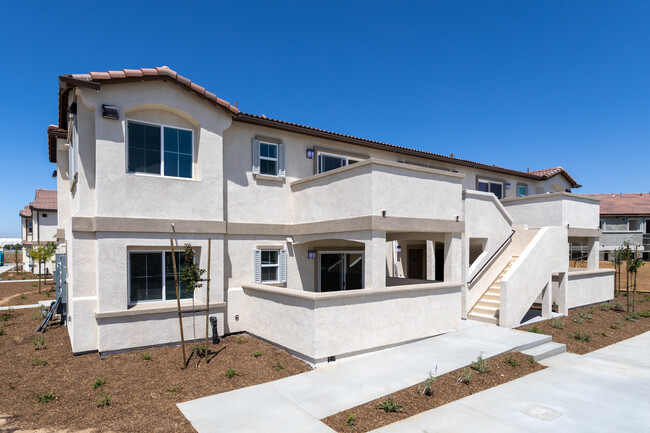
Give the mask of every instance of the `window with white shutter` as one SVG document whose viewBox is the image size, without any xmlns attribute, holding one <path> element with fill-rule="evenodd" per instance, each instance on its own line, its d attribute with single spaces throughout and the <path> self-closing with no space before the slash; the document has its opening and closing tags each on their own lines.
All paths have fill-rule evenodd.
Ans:
<svg viewBox="0 0 650 433">
<path fill-rule="evenodd" d="M 261 175 L 274 176 L 283 178 L 286 177 L 285 158 L 285 148 L 283 143 L 275 143 L 254 139 L 252 153 L 253 157 L 252 166 L 252 173 L 255 175 Z"/>
<path fill-rule="evenodd" d="M 286 283 L 286 251 L 284 250 L 273 249 L 265 250 L 254 250 L 254 277 L 255 283 Z"/>
</svg>

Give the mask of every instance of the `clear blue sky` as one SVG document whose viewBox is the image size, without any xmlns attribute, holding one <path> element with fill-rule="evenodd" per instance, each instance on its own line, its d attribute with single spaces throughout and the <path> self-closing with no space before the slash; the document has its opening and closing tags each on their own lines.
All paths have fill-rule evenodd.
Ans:
<svg viewBox="0 0 650 433">
<path fill-rule="evenodd" d="M 244 111 L 363 137 L 521 170 L 564 166 L 584 187 L 577 192 L 650 192 L 650 1 L 501 1 L 353 2 L 349 1 L 289 2 L 218 1 L 205 5 L 189 1 L 161 2 L 9 2 L 3 5 L 3 23 L 0 29 L 0 107 L 2 192 L 0 196 L 0 237 L 19 234 L 18 210 L 33 199 L 35 188 L 56 188 L 51 175 L 56 166 L 47 160 L 46 126 L 57 121 L 57 75 L 167 65 L 230 102 L 238 101 Z"/>
</svg>

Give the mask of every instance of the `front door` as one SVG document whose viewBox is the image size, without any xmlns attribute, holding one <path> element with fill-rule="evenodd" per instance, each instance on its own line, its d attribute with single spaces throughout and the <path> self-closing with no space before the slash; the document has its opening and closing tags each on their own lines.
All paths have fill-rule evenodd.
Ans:
<svg viewBox="0 0 650 433">
<path fill-rule="evenodd" d="M 363 288 L 363 253 L 359 252 L 323 252 L 319 254 L 319 288 L 321 292 L 348 290 L 354 290 Z"/>
<path fill-rule="evenodd" d="M 424 257 L 424 250 L 421 248 L 408 248 L 408 277 L 414 279 L 424 279 L 423 273 Z"/>
</svg>

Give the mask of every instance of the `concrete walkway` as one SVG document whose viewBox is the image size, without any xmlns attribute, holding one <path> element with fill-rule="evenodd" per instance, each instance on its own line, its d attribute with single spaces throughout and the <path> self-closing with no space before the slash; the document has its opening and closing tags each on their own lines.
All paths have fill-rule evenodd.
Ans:
<svg viewBox="0 0 650 433">
<path fill-rule="evenodd" d="M 582 356 L 566 353 L 541 362 L 550 368 L 513 381 L 395 423 L 376 430 L 377 433 L 444 432 L 585 432 L 650 431 L 650 332 L 643 334 Z"/>
<path fill-rule="evenodd" d="M 296 432 L 332 432 L 330 428 L 318 420 L 320 419 L 421 382 L 434 370 L 440 375 L 467 365 L 481 355 L 490 357 L 515 350 L 521 350 L 542 344 L 551 340 L 550 336 L 513 330 L 473 321 L 463 321 L 462 330 L 341 361 L 306 373 L 267 383 L 178 404 L 179 408 L 199 433 L 220 432 L 263 432 L 276 431 L 285 433 Z"/>
</svg>

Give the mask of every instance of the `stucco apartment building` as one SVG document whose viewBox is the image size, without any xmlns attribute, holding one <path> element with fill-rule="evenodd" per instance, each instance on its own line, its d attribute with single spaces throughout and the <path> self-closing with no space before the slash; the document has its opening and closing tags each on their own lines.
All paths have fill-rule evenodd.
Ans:
<svg viewBox="0 0 650 433">
<path fill-rule="evenodd" d="M 650 260 L 650 193 L 617 193 L 613 194 L 589 194 L 589 196 L 600 199 L 600 227 L 602 231 L 600 250 L 601 260 L 610 260 L 612 252 L 623 245 L 625 241 L 629 242 L 636 255 L 637 250 L 640 259 Z"/>
<path fill-rule="evenodd" d="M 26 270 L 31 270 L 35 273 L 39 273 L 38 264 L 34 262 L 30 255 L 32 248 L 44 245 L 48 242 L 57 242 L 57 231 L 58 227 L 57 206 L 57 190 L 37 189 L 34 200 L 27 205 L 19 212 L 21 223 L 21 238 L 23 258 L 22 263 Z M 46 263 L 40 271 L 44 273 L 52 272 L 52 263 Z"/>
<path fill-rule="evenodd" d="M 571 193 L 580 186 L 562 167 L 539 171 L 522 172 L 331 132 L 244 112 L 166 67 L 152 68 L 59 76 L 59 123 L 48 128 L 50 160 L 57 164 L 59 219 L 67 261 L 68 327 L 74 353 L 112 351 L 180 341 L 169 238 L 179 247 L 191 242 L 200 268 L 207 268 L 207 239 L 212 239 L 210 313 L 217 319 L 219 333 L 246 332 L 264 338 L 315 364 L 458 329 L 465 318 L 516 327 L 534 302 L 542 303 L 542 315 L 549 316 L 553 299 L 564 313 L 570 307 L 613 297 L 613 272 L 598 269 L 599 200 Z M 183 299 L 185 336 L 192 335 L 193 318 L 199 331 L 205 327 L 206 285 L 190 299 Z M 590 245 L 589 269 L 569 270 L 568 244 L 577 239 Z"/>
</svg>

